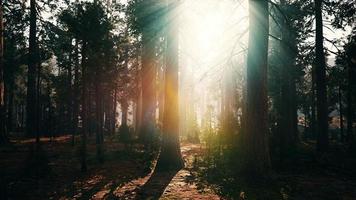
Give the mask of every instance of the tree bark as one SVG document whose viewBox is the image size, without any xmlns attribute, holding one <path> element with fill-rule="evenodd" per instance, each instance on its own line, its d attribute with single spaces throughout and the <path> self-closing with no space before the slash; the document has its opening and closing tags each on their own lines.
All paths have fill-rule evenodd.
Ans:
<svg viewBox="0 0 356 200">
<path fill-rule="evenodd" d="M 150 143 L 152 139 L 154 133 L 155 121 L 155 113 L 156 109 L 155 100 L 155 42 L 154 36 L 150 30 L 145 30 L 142 37 L 143 43 L 142 71 L 142 113 L 141 118 L 142 116 L 141 124 L 142 122 L 140 133 L 140 139 L 146 144 Z"/>
<path fill-rule="evenodd" d="M 121 126 L 127 126 L 127 122 L 128 110 L 128 103 L 126 99 L 125 99 L 121 101 L 121 109 L 122 113 Z"/>
<path fill-rule="evenodd" d="M 291 148 L 295 147 L 298 141 L 297 122 L 296 88 L 295 81 L 295 73 L 296 51 L 297 51 L 295 34 L 293 31 L 293 27 L 288 26 L 292 23 L 287 19 L 283 18 L 281 24 L 281 35 L 282 39 L 280 43 L 281 47 L 280 56 L 282 61 L 281 64 L 281 91 L 280 95 L 281 104 L 279 125 L 280 127 L 280 151 L 281 159 L 287 159 Z M 281 6 L 285 7 L 287 3 L 283 0 L 281 0 Z"/>
<path fill-rule="evenodd" d="M 315 0 L 315 8 L 316 30 L 315 42 L 316 46 L 316 81 L 317 103 L 317 148 L 318 152 L 323 152 L 327 151 L 329 145 L 328 128 L 328 118 L 327 97 L 326 74 L 326 67 L 324 50 L 323 39 L 322 2 L 322 0 Z"/>
<path fill-rule="evenodd" d="M 101 80 L 98 76 L 95 82 L 95 106 L 96 112 L 95 110 L 96 123 L 96 127 L 95 125 L 96 131 L 96 141 L 97 155 L 97 160 L 98 158 L 99 162 L 103 162 L 103 149 L 102 151 L 103 145 L 103 108 L 102 93 Z"/>
<path fill-rule="evenodd" d="M 179 137 L 179 109 L 178 96 L 179 82 L 178 73 L 179 69 L 178 52 L 178 27 L 179 27 L 177 19 L 178 5 L 178 0 L 168 0 L 168 15 L 173 17 L 168 18 L 172 20 L 168 22 L 167 41 L 167 53 L 165 81 L 165 100 L 164 111 L 163 128 L 162 130 L 163 134 L 161 150 L 157 163 L 156 170 L 161 171 L 174 170 L 181 169 L 184 165 L 181 154 L 180 150 Z"/>
<path fill-rule="evenodd" d="M 86 150 L 87 134 L 89 132 L 88 103 L 89 105 L 88 98 L 88 85 L 87 81 L 88 81 L 86 65 L 86 44 L 87 43 L 83 42 L 82 51 L 82 114 L 82 130 L 81 147 L 80 151 L 81 157 L 81 171 L 85 172 L 87 171 L 87 167 L 86 160 L 87 154 Z"/>
<path fill-rule="evenodd" d="M 79 86 L 80 82 L 79 77 L 79 67 L 80 69 L 79 62 L 79 44 L 78 39 L 75 39 L 75 55 L 74 76 L 74 82 L 73 107 L 73 114 L 72 133 L 72 144 L 74 147 L 75 141 L 75 135 L 77 134 L 78 130 L 78 124 L 79 118 L 78 120 L 79 112 L 79 105 L 80 97 L 79 99 L 80 93 Z"/>
<path fill-rule="evenodd" d="M 270 159 L 268 141 L 268 115 L 267 92 L 267 67 L 268 45 L 269 23 L 268 4 L 268 0 L 249 0 L 249 22 L 250 26 L 249 35 L 249 44 L 247 62 L 247 84 L 246 107 L 246 127 L 242 137 L 244 153 L 242 171 L 252 176 L 264 176 L 266 172 L 268 172 L 271 166 Z"/>
</svg>

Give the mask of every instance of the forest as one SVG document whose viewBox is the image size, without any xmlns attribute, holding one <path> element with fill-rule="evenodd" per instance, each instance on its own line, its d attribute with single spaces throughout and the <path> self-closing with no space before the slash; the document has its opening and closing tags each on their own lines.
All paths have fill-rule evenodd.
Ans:
<svg viewBox="0 0 356 200">
<path fill-rule="evenodd" d="M 165 200 L 214 199 L 260 200 L 356 200 L 356 0 L 45 0 L 0 0 L 0 200 L 45 200 L 49 199 L 98 200 L 147 200 L 158 199 Z"/>
</svg>

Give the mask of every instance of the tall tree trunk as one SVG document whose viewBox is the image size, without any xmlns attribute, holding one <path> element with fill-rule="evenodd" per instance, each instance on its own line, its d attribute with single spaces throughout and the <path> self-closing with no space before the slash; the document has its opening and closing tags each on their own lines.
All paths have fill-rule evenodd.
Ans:
<svg viewBox="0 0 356 200">
<path fill-rule="evenodd" d="M 310 135 L 312 139 L 316 139 L 316 125 L 317 127 L 316 118 L 316 94 L 315 90 L 316 90 L 315 84 L 316 80 L 315 75 L 316 74 L 315 70 L 315 66 L 314 65 L 311 72 L 312 74 L 311 92 L 311 118 L 310 123 L 311 131 L 311 135 Z"/>
<path fill-rule="evenodd" d="M 117 92 L 118 94 L 117 89 L 117 88 L 116 86 L 114 90 L 113 103 L 113 107 L 112 118 L 111 131 L 114 136 L 116 130 L 117 114 Z"/>
<path fill-rule="evenodd" d="M 37 20 L 36 13 L 36 0 L 30 0 L 30 22 L 29 43 L 29 54 L 28 73 L 27 86 L 26 119 L 26 135 L 30 137 L 35 136 L 37 121 L 36 123 L 37 116 L 36 109 L 36 70 L 37 56 L 37 52 L 36 21 Z"/>
<path fill-rule="evenodd" d="M 88 103 L 89 105 L 88 98 L 88 79 L 86 61 L 86 44 L 87 43 L 83 42 L 82 51 L 82 100 L 82 128 L 81 149 L 80 148 L 81 158 L 81 170 L 84 172 L 88 171 L 87 170 L 87 163 L 86 165 L 87 149 L 86 145 L 87 139 L 87 133 L 89 132 Z"/>
<path fill-rule="evenodd" d="M 354 113 L 353 102 L 353 84 L 352 86 L 353 78 L 352 67 L 352 63 L 349 63 L 348 72 L 348 76 L 347 95 L 347 142 L 351 144 L 352 143 L 354 139 L 353 130 Z"/>
<path fill-rule="evenodd" d="M 342 96 L 341 84 L 340 82 L 338 89 L 338 95 L 339 107 L 339 111 L 340 125 L 339 123 L 340 129 L 340 141 L 343 142 L 344 142 L 345 137 L 344 136 L 344 127 L 343 123 L 344 125 L 343 113 Z"/>
<path fill-rule="evenodd" d="M 249 35 L 249 43 L 247 63 L 247 85 L 246 108 L 246 124 L 245 131 L 242 137 L 244 156 L 244 161 L 242 169 L 245 172 L 253 176 L 262 176 L 271 168 L 267 133 L 268 135 L 268 115 L 267 92 L 267 66 L 268 44 L 269 25 L 268 2 L 267 0 L 249 0 L 249 22 L 250 26 Z"/>
<path fill-rule="evenodd" d="M 121 122 L 121 126 L 127 126 L 127 122 L 128 110 L 128 103 L 126 99 L 125 99 L 121 101 L 121 107 L 122 115 Z"/>
<path fill-rule="evenodd" d="M 78 39 L 75 39 L 75 57 L 74 76 L 74 82 L 73 109 L 73 114 L 72 133 L 72 144 L 74 147 L 75 141 L 75 136 L 78 131 L 78 124 L 79 118 L 78 120 L 79 112 L 79 100 L 80 102 L 79 94 L 80 96 L 79 86 L 80 82 L 79 77 L 79 46 Z"/>
<path fill-rule="evenodd" d="M 37 65 L 37 72 L 36 89 L 36 142 L 37 146 L 39 145 L 40 141 L 40 129 L 41 111 L 41 103 L 40 99 L 41 95 L 41 67 L 38 63 Z"/>
<path fill-rule="evenodd" d="M 72 72 L 72 68 L 71 64 L 68 65 L 67 78 L 68 90 L 67 109 L 68 107 L 67 114 L 67 118 L 68 122 L 67 123 L 67 130 L 68 134 L 72 132 L 73 124 L 73 95 L 74 95 L 72 82 L 73 76 Z"/>
<path fill-rule="evenodd" d="M 4 50 L 4 37 L 3 30 L 4 32 L 3 21 L 3 2 L 4 1 L 0 0 L 0 47 L 0 143 L 2 143 L 6 141 L 6 119 L 5 99 L 4 95 L 5 91 L 4 82 L 4 64 L 3 60 Z"/>
<path fill-rule="evenodd" d="M 293 32 L 293 28 L 288 25 L 292 24 L 289 20 L 282 17 L 281 28 L 281 35 L 282 39 L 280 43 L 281 50 L 280 52 L 280 56 L 282 60 L 281 71 L 281 91 L 280 102 L 281 106 L 280 113 L 280 122 L 278 123 L 280 127 L 280 154 L 282 160 L 288 157 L 291 148 L 294 148 L 296 145 L 298 137 L 297 128 L 297 107 L 295 99 L 296 99 L 295 71 L 295 63 L 297 47 L 295 35 Z M 286 4 L 285 0 L 281 0 L 281 6 L 285 7 Z"/>
<path fill-rule="evenodd" d="M 326 67 L 323 40 L 322 4 L 322 0 L 315 0 L 315 8 L 316 30 L 316 34 L 315 38 L 316 46 L 316 80 L 317 102 L 317 149 L 319 152 L 323 152 L 327 151 L 329 145 L 328 128 L 328 116 L 327 99 L 326 76 Z"/>
<path fill-rule="evenodd" d="M 11 73 L 11 77 L 8 84 L 8 88 L 7 92 L 8 96 L 7 109 L 6 128 L 8 132 L 11 132 L 13 129 L 13 122 L 14 104 L 14 83 L 14 78 L 13 73 Z"/>
<path fill-rule="evenodd" d="M 96 131 L 96 141 L 97 155 L 97 159 L 100 161 L 98 162 L 103 162 L 103 154 L 102 150 L 103 146 L 103 114 L 102 89 L 100 80 L 101 80 L 98 76 L 95 82 L 95 104 L 96 112 L 95 110 L 96 123 L 96 127 L 95 125 Z"/>
<path fill-rule="evenodd" d="M 179 134 L 179 106 L 178 99 L 179 82 L 178 73 L 179 69 L 178 52 L 178 30 L 179 24 L 177 20 L 177 15 L 178 11 L 179 1 L 175 0 L 168 0 L 168 15 L 173 17 L 169 17 L 167 36 L 167 52 L 165 80 L 165 103 L 164 109 L 163 130 L 162 142 L 161 151 L 157 163 L 156 170 L 160 171 L 181 169 L 184 165 L 180 151 Z"/>
<path fill-rule="evenodd" d="M 156 108 L 155 101 L 155 59 L 155 41 L 154 36 L 150 30 L 145 30 L 142 37 L 143 39 L 143 44 L 142 71 L 142 99 L 143 97 L 142 106 L 142 117 L 141 124 L 142 122 L 142 127 L 140 131 L 140 139 L 144 141 L 146 144 L 151 142 L 154 133 L 155 121 L 155 112 Z"/>
<path fill-rule="evenodd" d="M 138 89 L 137 102 L 136 115 L 136 119 L 135 128 L 136 136 L 139 136 L 140 131 L 141 133 L 142 123 L 142 118 L 143 120 L 142 113 L 142 92 L 141 85 Z"/>
</svg>

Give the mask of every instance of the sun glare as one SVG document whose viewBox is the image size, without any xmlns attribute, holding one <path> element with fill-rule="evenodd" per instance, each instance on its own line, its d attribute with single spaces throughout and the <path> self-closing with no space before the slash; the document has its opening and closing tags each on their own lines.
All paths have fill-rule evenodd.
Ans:
<svg viewBox="0 0 356 200">
<path fill-rule="evenodd" d="M 245 43 L 246 37 L 240 37 L 241 35 L 247 27 L 247 5 L 244 1 L 238 2 L 230 0 L 186 0 L 183 5 L 183 13 L 181 21 L 181 53 L 185 55 L 191 55 L 188 59 L 192 59 L 194 64 L 198 66 L 205 66 L 202 68 L 208 68 L 214 65 L 219 65 L 220 61 L 229 55 L 233 55 L 233 51 L 238 51 L 242 44 Z"/>
<path fill-rule="evenodd" d="M 248 11 L 247 0 L 236 1 L 230 0 L 187 0 L 182 4 L 180 31 L 180 72 L 184 75 L 181 81 L 181 97 L 186 99 L 181 99 L 182 102 L 195 102 L 197 105 L 198 119 L 207 112 L 207 108 L 209 107 L 218 112 L 219 106 L 214 99 L 213 94 L 220 90 L 218 83 L 224 78 L 224 74 L 229 67 L 238 65 L 243 66 L 240 60 L 244 60 L 246 45 L 247 45 Z M 187 96 L 192 99 L 186 100 Z"/>
</svg>

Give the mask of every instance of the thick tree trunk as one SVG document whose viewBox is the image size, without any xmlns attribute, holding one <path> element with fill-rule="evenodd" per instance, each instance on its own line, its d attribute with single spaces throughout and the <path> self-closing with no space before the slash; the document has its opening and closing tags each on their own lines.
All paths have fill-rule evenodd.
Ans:
<svg viewBox="0 0 356 200">
<path fill-rule="evenodd" d="M 178 96 L 179 82 L 178 73 L 179 69 L 178 58 L 178 24 L 177 17 L 176 13 L 178 12 L 178 0 L 168 0 L 168 10 L 169 16 L 173 16 L 169 22 L 167 34 L 167 52 L 165 82 L 165 102 L 164 111 L 162 143 L 161 150 L 157 163 L 156 170 L 160 171 L 173 170 L 179 169 L 183 167 L 184 163 L 181 156 L 179 140 L 179 109 Z"/>
<path fill-rule="evenodd" d="M 267 66 L 268 44 L 269 25 L 268 2 L 267 0 L 249 0 L 249 11 L 250 15 L 249 20 L 250 27 L 249 34 L 249 43 L 247 63 L 247 84 L 246 107 L 246 124 L 245 131 L 242 137 L 244 155 L 243 159 L 244 159 L 242 170 L 252 176 L 263 176 L 271 167 L 268 142 L 268 120 L 267 87 Z"/>
<path fill-rule="evenodd" d="M 37 52 L 36 21 L 36 0 L 30 0 L 30 21 L 29 44 L 29 55 L 28 70 L 27 89 L 26 112 L 26 135 L 30 137 L 35 136 L 37 122 L 36 121 L 37 117 L 36 108 L 36 72 L 37 56 Z"/>
<path fill-rule="evenodd" d="M 323 40 L 322 4 L 322 0 L 315 0 L 315 8 L 316 30 L 316 38 L 315 36 L 316 42 L 316 80 L 317 102 L 317 149 L 319 152 L 323 152 L 327 151 L 329 145 L 328 128 L 328 116 L 327 99 L 326 76 L 326 67 Z"/>
</svg>

